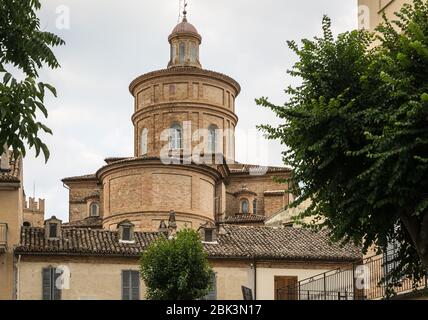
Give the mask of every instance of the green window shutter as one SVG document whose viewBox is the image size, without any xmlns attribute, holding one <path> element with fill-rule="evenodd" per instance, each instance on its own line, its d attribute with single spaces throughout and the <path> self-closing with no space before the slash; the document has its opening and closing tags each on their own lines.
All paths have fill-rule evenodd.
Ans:
<svg viewBox="0 0 428 320">
<path fill-rule="evenodd" d="M 51 287 L 52 283 L 51 272 L 51 268 L 43 268 L 42 273 L 42 299 L 45 300 L 51 300 Z"/>
<path fill-rule="evenodd" d="M 129 271 L 122 271 L 122 300 L 130 300 L 131 278 L 131 272 Z"/>
<path fill-rule="evenodd" d="M 132 284 L 131 293 L 131 300 L 140 300 L 140 273 L 137 271 L 130 271 L 131 275 L 131 286 Z"/>
<path fill-rule="evenodd" d="M 213 272 L 211 275 L 211 286 L 212 284 L 211 290 L 205 298 L 205 300 L 217 300 L 217 288 L 216 277 L 216 273 Z"/>
</svg>

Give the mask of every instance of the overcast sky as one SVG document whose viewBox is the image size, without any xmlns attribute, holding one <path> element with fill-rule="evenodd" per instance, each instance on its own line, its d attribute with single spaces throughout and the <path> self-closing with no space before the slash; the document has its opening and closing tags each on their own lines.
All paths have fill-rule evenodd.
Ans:
<svg viewBox="0 0 428 320">
<path fill-rule="evenodd" d="M 43 158 L 34 159 L 34 153 L 30 152 L 24 162 L 24 178 L 26 195 L 32 196 L 35 188 L 35 196 L 47 199 L 46 217 L 53 215 L 68 221 L 68 191 L 63 187 L 61 179 L 65 177 L 93 173 L 104 164 L 103 159 L 112 156 L 133 156 L 133 127 L 131 121 L 133 110 L 133 99 L 128 90 L 129 83 L 140 74 L 166 67 L 169 57 L 168 36 L 178 21 L 179 0 L 42 0 L 41 25 L 43 29 L 56 33 L 66 41 L 66 46 L 54 50 L 62 68 L 52 71 L 45 70 L 42 74 L 43 80 L 52 83 L 58 90 L 58 99 L 48 98 L 47 103 L 50 117 L 45 121 L 55 134 L 45 138 L 51 152 L 51 158 L 45 166 Z M 200 59 L 204 68 L 227 74 L 237 80 L 242 85 L 242 91 L 236 102 L 236 112 L 239 118 L 238 128 L 242 133 L 254 129 L 256 125 L 266 123 L 277 124 L 278 120 L 269 110 L 256 106 L 254 99 L 261 96 L 268 96 L 274 103 L 281 104 L 285 101 L 284 87 L 297 82 L 286 74 L 286 70 L 292 66 L 296 58 L 286 45 L 286 40 L 309 38 L 320 34 L 322 16 L 327 13 L 332 19 L 335 34 L 354 29 L 357 25 L 357 0 L 189 0 L 188 21 L 194 24 L 203 38 L 200 55 Z M 267 148 L 268 152 L 247 152 L 258 149 L 241 134 L 236 141 L 236 157 L 239 162 L 281 165 L 281 151 L 285 148 L 271 141 Z M 66 6 L 70 11 L 70 29 L 60 29 L 56 27 L 58 6 Z"/>
</svg>

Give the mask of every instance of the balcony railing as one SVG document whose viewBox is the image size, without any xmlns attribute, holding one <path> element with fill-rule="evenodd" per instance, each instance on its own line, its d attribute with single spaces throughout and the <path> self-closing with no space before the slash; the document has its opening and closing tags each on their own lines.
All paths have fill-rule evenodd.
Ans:
<svg viewBox="0 0 428 320">
<path fill-rule="evenodd" d="M 7 234 L 8 228 L 6 223 L 0 223 L 0 253 L 2 253 L 6 252 L 7 248 Z"/>
<path fill-rule="evenodd" d="M 295 285 L 284 288 L 277 289 L 277 298 L 280 300 L 374 300 L 386 298 L 387 296 L 388 283 L 382 282 L 382 280 L 393 268 L 395 253 L 390 251 L 386 254 L 374 256 L 363 260 L 359 263 L 355 263 L 343 268 L 332 270 L 300 281 Z M 405 278 L 391 287 L 397 295 L 411 292 L 421 289 L 428 289 L 428 278 L 427 276 L 416 284 L 411 278 Z"/>
</svg>

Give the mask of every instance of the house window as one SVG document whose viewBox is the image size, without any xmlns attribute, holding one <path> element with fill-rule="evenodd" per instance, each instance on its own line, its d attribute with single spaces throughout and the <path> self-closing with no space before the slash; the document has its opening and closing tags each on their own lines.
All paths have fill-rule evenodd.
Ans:
<svg viewBox="0 0 428 320">
<path fill-rule="evenodd" d="M 249 212 L 249 204 L 248 200 L 245 199 L 241 201 L 241 213 L 246 214 L 250 213 Z"/>
<path fill-rule="evenodd" d="M 58 225 L 55 223 L 50 223 L 49 226 L 49 238 L 58 238 Z"/>
<path fill-rule="evenodd" d="M 134 242 L 134 226 L 129 220 L 125 220 L 118 224 L 119 241 L 127 243 Z"/>
<path fill-rule="evenodd" d="M 141 154 L 142 156 L 147 155 L 147 148 L 148 130 L 145 128 L 144 128 L 141 133 Z"/>
<path fill-rule="evenodd" d="M 185 43 L 181 42 L 179 44 L 179 63 L 182 64 L 185 62 Z"/>
<path fill-rule="evenodd" d="M 23 224 L 24 227 L 31 227 L 31 223 L 27 221 L 26 220 Z"/>
<path fill-rule="evenodd" d="M 182 129 L 180 125 L 178 124 L 173 124 L 173 125 L 170 130 L 170 149 L 173 150 L 181 149 L 182 147 Z"/>
<path fill-rule="evenodd" d="M 213 272 L 212 274 L 211 272 L 211 280 L 210 278 L 211 285 L 211 289 L 209 293 L 205 296 L 203 300 L 217 300 L 217 288 L 216 283 L 217 285 L 217 278 L 216 280 L 217 274 Z"/>
<path fill-rule="evenodd" d="M 61 289 L 57 287 L 58 278 L 61 276 L 62 272 L 60 269 L 58 269 L 51 267 L 47 267 L 49 268 L 43 268 L 42 273 L 42 288 L 43 300 L 61 300 Z"/>
<path fill-rule="evenodd" d="M 129 270 L 125 270 L 123 271 L 122 272 L 122 300 L 140 300 L 140 273 L 137 271 Z"/>
<path fill-rule="evenodd" d="M 129 241 L 133 240 L 131 238 L 131 227 L 129 226 L 124 226 L 122 230 L 122 240 L 125 241 Z"/>
<path fill-rule="evenodd" d="M 256 215 L 257 213 L 257 201 L 255 198 L 253 201 L 253 214 Z"/>
<path fill-rule="evenodd" d="M 213 230 L 209 229 L 205 229 L 205 242 L 213 242 Z"/>
<path fill-rule="evenodd" d="M 99 204 L 97 203 L 91 203 L 90 208 L 90 215 L 91 217 L 95 217 L 99 216 Z"/>
<path fill-rule="evenodd" d="M 211 125 L 208 130 L 208 152 L 212 154 L 213 154 L 216 152 L 216 148 L 217 138 L 216 133 L 218 128 L 214 125 Z"/>
</svg>

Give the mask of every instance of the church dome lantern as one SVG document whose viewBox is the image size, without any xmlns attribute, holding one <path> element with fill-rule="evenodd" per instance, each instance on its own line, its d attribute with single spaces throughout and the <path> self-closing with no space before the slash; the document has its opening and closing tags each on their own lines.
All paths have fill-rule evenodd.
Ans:
<svg viewBox="0 0 428 320">
<path fill-rule="evenodd" d="M 188 66 L 200 68 L 202 67 L 199 60 L 199 48 L 202 42 L 202 38 L 195 27 L 187 21 L 187 12 L 185 11 L 183 12 L 184 16 L 183 19 L 173 30 L 168 39 L 169 40 L 171 53 L 170 54 L 170 60 L 168 66 L 168 68 Z"/>
</svg>

